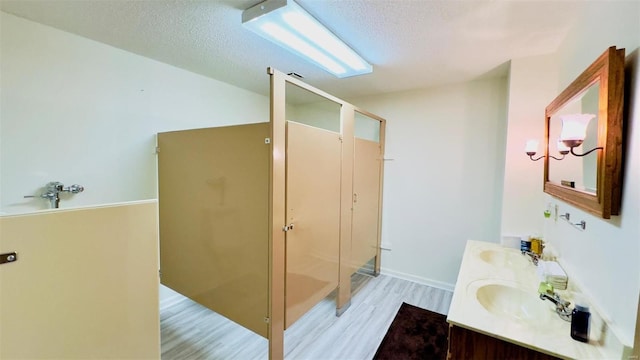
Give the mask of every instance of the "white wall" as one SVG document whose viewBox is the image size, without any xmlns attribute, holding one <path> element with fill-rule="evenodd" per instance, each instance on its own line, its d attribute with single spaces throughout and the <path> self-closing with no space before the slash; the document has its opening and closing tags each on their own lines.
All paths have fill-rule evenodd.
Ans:
<svg viewBox="0 0 640 360">
<path fill-rule="evenodd" d="M 537 138 L 540 142 L 535 158 L 543 154 L 544 146 L 545 107 L 557 96 L 557 59 L 553 54 L 522 59 L 513 59 L 510 64 L 508 106 L 508 134 L 506 146 L 505 171 L 502 211 L 502 234 L 519 236 L 542 232 L 543 214 L 545 208 L 543 192 L 543 172 L 544 160 L 531 161 L 524 151 L 526 140 Z"/>
<path fill-rule="evenodd" d="M 504 152 L 506 133 L 506 78 L 501 78 L 454 85 L 428 90 L 406 92 L 356 99 L 352 103 L 387 119 L 386 148 L 385 163 L 382 242 L 390 251 L 384 251 L 382 257 L 382 272 L 453 290 L 465 245 L 468 238 L 495 242 L 499 241 Z"/>
<path fill-rule="evenodd" d="M 558 249 L 569 271 L 585 289 L 593 300 L 594 305 L 609 318 L 618 336 L 629 346 L 633 343 L 640 289 L 640 192 L 638 188 L 640 181 L 640 82 L 638 74 L 640 70 L 640 2 L 621 2 L 607 3 L 593 2 L 586 13 L 584 18 L 563 43 L 558 54 L 560 69 L 560 84 L 562 90 L 608 47 L 612 45 L 626 49 L 626 105 L 628 110 L 626 114 L 627 131 L 621 215 L 608 220 L 603 220 L 558 201 L 561 205 L 561 212 L 568 211 L 575 220 L 579 221 L 583 219 L 588 223 L 585 232 L 578 231 L 565 222 L 550 223 L 545 235 L 548 240 Z"/>
<path fill-rule="evenodd" d="M 557 76 L 548 76 L 552 66 L 547 69 L 535 58 L 513 61 L 511 71 L 512 81 L 519 75 L 559 84 L 553 98 L 572 81 L 608 47 L 612 45 L 626 49 L 626 118 L 627 128 L 622 207 L 620 215 L 604 220 L 586 213 L 546 194 L 540 199 L 542 172 L 542 165 L 516 165 L 509 159 L 522 153 L 516 149 L 508 149 L 505 183 L 510 184 L 515 172 L 521 172 L 518 176 L 522 178 L 531 177 L 535 182 L 522 181 L 517 185 L 505 185 L 503 221 L 503 230 L 508 231 L 544 231 L 545 240 L 559 252 L 560 259 L 572 280 L 581 287 L 591 300 L 592 306 L 608 320 L 618 338 L 627 345 L 633 345 L 640 289 L 640 179 L 640 81 L 638 75 L 640 68 L 640 2 L 589 2 L 588 9 L 561 46 L 553 61 L 558 65 Z M 552 98 L 531 110 L 526 103 L 510 101 L 509 118 L 509 143 L 522 143 L 521 134 L 529 133 L 536 134 L 544 130 L 539 118 Z M 585 231 L 577 230 L 564 221 L 545 220 L 540 216 L 547 201 L 559 205 L 560 213 L 569 212 L 574 223 L 584 219 L 588 223 Z M 511 88 L 510 97 L 526 100 L 525 89 Z M 512 117 L 512 113 L 528 113 L 534 114 L 529 122 Z M 537 95 L 532 95 L 531 101 L 538 103 L 545 98 L 547 89 Z M 516 214 L 506 210 L 521 208 Z M 517 205 L 521 198 L 525 206 Z"/>
<path fill-rule="evenodd" d="M 60 181 L 67 185 L 78 183 L 86 186 L 83 193 L 61 199 L 61 207 L 77 206 L 156 198 L 156 178 L 155 133 L 163 131 L 269 121 L 269 98 L 96 42 L 1 12 L 1 52 L 0 177 L 0 212 L 13 213 L 48 208 L 48 202 L 42 199 L 23 199 L 23 195 L 39 194 L 43 185 L 50 181 Z M 270 81 L 265 73 L 265 82 Z"/>
</svg>

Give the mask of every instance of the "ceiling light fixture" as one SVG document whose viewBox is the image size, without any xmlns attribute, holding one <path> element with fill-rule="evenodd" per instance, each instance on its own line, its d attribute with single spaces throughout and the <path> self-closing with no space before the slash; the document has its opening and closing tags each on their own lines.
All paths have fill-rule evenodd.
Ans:
<svg viewBox="0 0 640 360">
<path fill-rule="evenodd" d="M 371 73 L 372 66 L 317 20 L 292 0 L 266 0 L 243 11 L 242 16 L 242 22 L 245 27 L 265 38 L 308 60 L 340 78 Z"/>
</svg>

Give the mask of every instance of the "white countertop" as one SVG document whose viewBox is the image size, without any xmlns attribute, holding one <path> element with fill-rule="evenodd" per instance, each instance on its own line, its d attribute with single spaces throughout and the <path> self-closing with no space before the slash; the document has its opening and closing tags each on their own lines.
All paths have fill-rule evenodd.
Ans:
<svg viewBox="0 0 640 360">
<path fill-rule="evenodd" d="M 447 319 L 449 323 L 529 348 L 544 353 L 563 358 L 580 359 L 603 359 L 602 346 L 595 342 L 583 343 L 570 338 L 570 323 L 559 318 L 555 312 L 555 305 L 549 301 L 539 300 L 538 288 L 540 281 L 536 273 L 536 267 L 517 249 L 506 248 L 498 244 L 469 240 L 466 246 Z M 548 305 L 549 310 L 540 320 L 523 319 L 496 312 L 489 312 L 479 301 L 476 295 L 476 290 L 489 284 L 499 284 L 517 288 L 525 291 L 526 301 L 532 301 L 528 296 Z M 491 264 L 480 257 L 481 252 L 490 250 L 499 255 Z M 513 298 L 514 307 L 522 300 Z M 510 308 L 510 303 L 502 304 Z"/>
</svg>

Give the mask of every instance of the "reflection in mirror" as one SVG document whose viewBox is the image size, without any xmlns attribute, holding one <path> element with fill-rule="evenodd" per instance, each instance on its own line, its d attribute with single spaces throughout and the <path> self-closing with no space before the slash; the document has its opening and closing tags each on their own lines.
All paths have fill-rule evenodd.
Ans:
<svg viewBox="0 0 640 360">
<path fill-rule="evenodd" d="M 598 125 L 600 120 L 598 117 L 598 103 L 600 86 L 597 82 L 586 92 L 582 99 L 582 113 L 595 114 L 596 117 L 590 121 L 587 127 L 586 136 L 582 145 L 582 149 L 588 150 L 598 147 Z M 597 189 L 597 164 L 598 156 L 594 155 L 581 157 L 583 168 L 583 175 L 582 177 L 585 191 L 596 193 Z"/>
<path fill-rule="evenodd" d="M 563 117 L 575 114 L 590 114 L 587 128 L 586 135 L 583 143 L 572 150 L 580 155 L 598 146 L 598 99 L 600 87 L 598 81 L 590 86 L 586 91 L 564 106 L 552 115 L 549 124 L 549 155 L 560 157 L 560 152 L 567 149 L 561 141 L 561 135 L 563 131 Z M 561 161 L 549 161 L 549 181 L 558 185 L 571 187 L 578 190 L 596 194 L 597 184 L 597 161 L 598 157 L 595 152 L 587 156 L 581 157 L 568 155 Z M 565 124 L 564 132 L 568 131 Z"/>
<path fill-rule="evenodd" d="M 545 192 L 581 209 L 606 219 L 619 213 L 622 192 L 623 122 L 624 82 L 624 50 L 611 46 L 584 71 L 545 108 L 545 153 L 539 158 L 544 158 L 544 188 Z M 564 144 L 570 148 L 570 153 L 561 161 L 554 160 L 558 150 L 557 145 L 558 138 L 562 138 Z M 576 124 L 583 123 L 579 135 L 566 135 L 570 120 L 577 120 Z M 535 152 L 527 150 L 527 154 L 534 161 Z"/>
</svg>

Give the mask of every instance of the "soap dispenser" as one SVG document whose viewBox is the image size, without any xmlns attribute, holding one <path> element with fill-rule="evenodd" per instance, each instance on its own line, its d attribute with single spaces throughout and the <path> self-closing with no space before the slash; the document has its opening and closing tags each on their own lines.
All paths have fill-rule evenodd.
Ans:
<svg viewBox="0 0 640 360">
<path fill-rule="evenodd" d="M 575 308 L 572 312 L 571 321 L 571 337 L 578 341 L 585 342 L 589 342 L 590 317 L 589 306 L 582 300 L 576 300 Z"/>
</svg>

